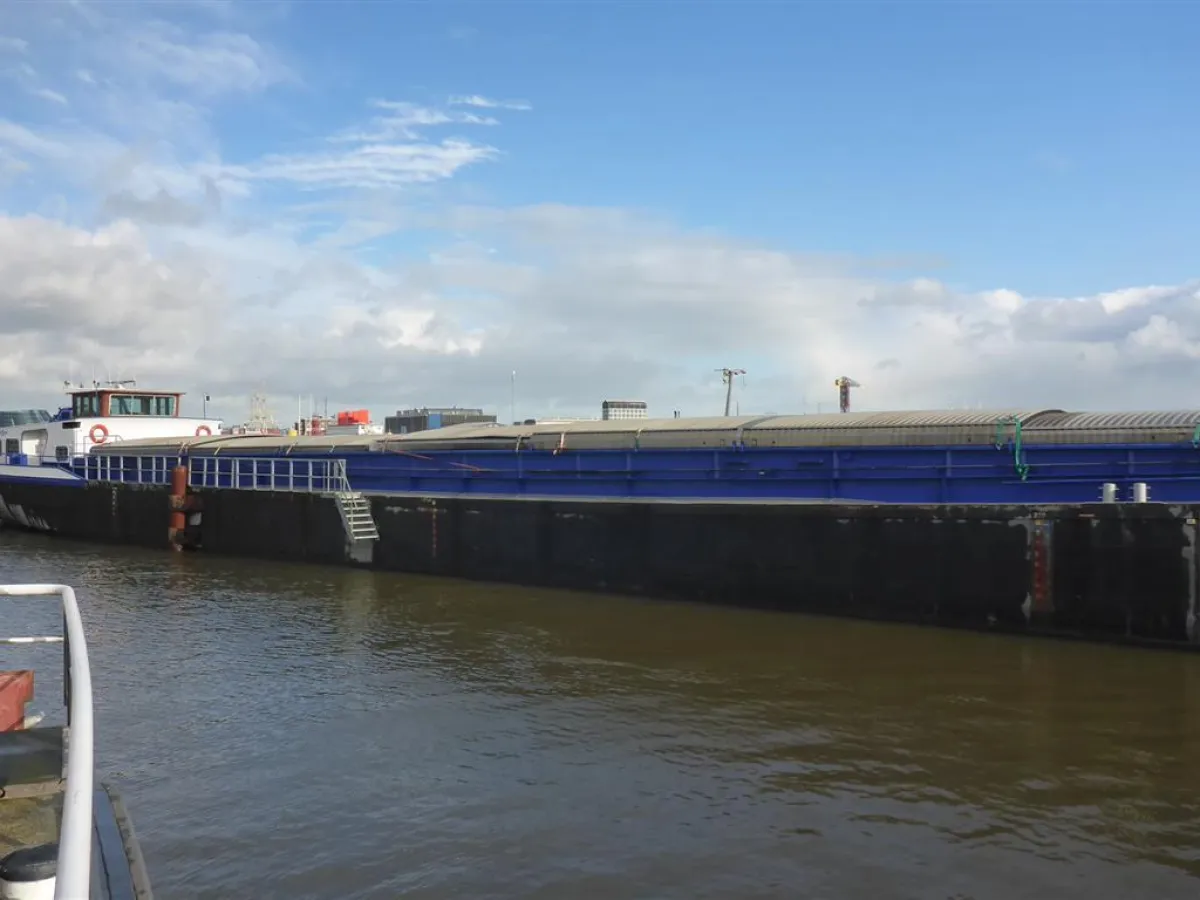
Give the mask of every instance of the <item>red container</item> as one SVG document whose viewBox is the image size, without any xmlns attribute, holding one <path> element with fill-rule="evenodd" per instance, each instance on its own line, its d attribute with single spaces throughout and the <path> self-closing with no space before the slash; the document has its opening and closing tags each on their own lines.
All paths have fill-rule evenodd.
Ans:
<svg viewBox="0 0 1200 900">
<path fill-rule="evenodd" d="M 357 410 L 341 411 L 337 414 L 337 421 L 338 425 L 370 424 L 369 410 L 363 409 Z"/>
<path fill-rule="evenodd" d="M 23 729 L 26 705 L 33 697 L 34 676 L 32 670 L 0 671 L 0 731 L 11 731 Z"/>
</svg>

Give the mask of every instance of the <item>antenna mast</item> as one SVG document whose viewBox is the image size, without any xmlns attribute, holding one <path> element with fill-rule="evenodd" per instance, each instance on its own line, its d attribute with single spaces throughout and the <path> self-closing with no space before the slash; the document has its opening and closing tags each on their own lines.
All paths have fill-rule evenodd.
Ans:
<svg viewBox="0 0 1200 900">
<path fill-rule="evenodd" d="M 721 373 L 722 379 L 726 386 L 726 396 L 725 401 L 724 416 L 728 417 L 730 414 L 733 380 L 736 375 L 746 375 L 746 370 L 739 368 L 723 368 L 714 370 Z"/>
<path fill-rule="evenodd" d="M 246 424 L 251 429 L 258 431 L 266 431 L 278 428 L 274 417 L 269 410 L 266 394 L 259 392 L 252 395 L 251 399 L 250 416 Z"/>
</svg>

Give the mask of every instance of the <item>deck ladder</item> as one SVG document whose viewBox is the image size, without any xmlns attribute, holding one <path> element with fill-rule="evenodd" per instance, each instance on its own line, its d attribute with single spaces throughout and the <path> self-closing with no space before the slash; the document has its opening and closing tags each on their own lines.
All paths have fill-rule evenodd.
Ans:
<svg viewBox="0 0 1200 900">
<path fill-rule="evenodd" d="M 341 514 L 346 533 L 352 543 L 363 541 L 377 541 L 379 537 L 377 526 L 372 514 L 370 503 L 361 492 L 346 490 L 334 493 Z"/>
</svg>

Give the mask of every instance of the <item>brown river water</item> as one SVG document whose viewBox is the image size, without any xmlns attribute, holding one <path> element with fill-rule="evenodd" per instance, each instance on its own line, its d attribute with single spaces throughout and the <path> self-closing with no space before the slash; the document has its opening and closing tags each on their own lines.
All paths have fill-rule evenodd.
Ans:
<svg viewBox="0 0 1200 900">
<path fill-rule="evenodd" d="M 937 630 L 81 544 L 0 530 L 0 581 L 65 581 L 78 589 L 89 634 L 97 708 L 97 772 L 120 788 L 131 810 L 159 900 L 306 898 L 838 898 L 842 900 L 1193 897 L 1200 880 L 1200 655 Z M 39 681 L 34 708 L 57 714 L 60 650 L 4 647 L 4 668 L 35 665 Z M 0 600 L 4 633 L 58 632 L 54 608 Z"/>
</svg>

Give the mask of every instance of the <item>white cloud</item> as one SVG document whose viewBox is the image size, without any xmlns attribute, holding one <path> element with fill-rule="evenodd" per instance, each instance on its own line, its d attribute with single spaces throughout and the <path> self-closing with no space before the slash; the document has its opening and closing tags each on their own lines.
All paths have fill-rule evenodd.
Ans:
<svg viewBox="0 0 1200 900">
<path fill-rule="evenodd" d="M 62 105 L 68 105 L 68 99 L 61 93 L 48 88 L 39 88 L 32 91 L 36 96 L 54 103 Z"/>
<path fill-rule="evenodd" d="M 478 108 L 495 109 L 504 109 L 520 111 L 527 111 L 532 109 L 532 105 L 526 100 L 495 100 L 476 94 L 471 95 L 458 95 L 450 97 L 448 102 L 452 105 L 464 105 Z"/>
<path fill-rule="evenodd" d="M 9 36 L 0 35 L 0 53 L 5 53 L 22 54 L 27 52 L 28 48 L 28 42 L 22 39 Z"/>
<path fill-rule="evenodd" d="M 289 154 L 273 154 L 254 164 L 224 167 L 223 172 L 236 179 L 290 182 L 312 188 L 383 188 L 430 182 L 448 178 L 465 166 L 487 159 L 496 152 L 494 148 L 459 140 L 444 140 L 439 143 L 367 144 L 343 153 Z"/>
<path fill-rule="evenodd" d="M 112 365 L 154 381 L 178 383 L 233 398 L 263 387 L 275 396 L 332 394 L 336 402 L 385 408 L 406 403 L 484 403 L 503 410 L 509 370 L 519 369 L 522 408 L 590 413 L 607 396 L 642 396 L 664 415 L 677 404 L 690 413 L 716 413 L 722 398 L 712 368 L 723 363 L 750 368 L 742 409 L 785 411 L 833 400 L 832 377 L 847 373 L 865 384 L 857 395 L 863 408 L 963 405 L 1142 406 L 1151 391 L 1166 405 L 1188 403 L 1188 391 L 1168 377 L 1179 363 L 1200 359 L 1200 285 L 1148 291 L 1150 302 L 1105 313 L 1103 297 L 1030 300 L 1011 293 L 946 293 L 939 306 L 922 305 L 932 286 L 927 282 L 890 285 L 891 305 L 862 305 L 855 300 L 878 285 L 852 275 L 815 270 L 787 254 L 738 246 L 656 226 L 633 232 L 623 247 L 611 232 L 611 211 L 525 208 L 463 211 L 456 217 L 489 221 L 477 231 L 482 242 L 507 232 L 521 231 L 520 248 L 492 254 L 485 245 L 464 244 L 421 263 L 386 269 L 364 266 L 336 250 L 316 251 L 282 236 L 250 235 L 237 254 L 236 241 L 197 241 L 154 253 L 145 226 L 124 222 L 91 231 L 36 219 L 5 220 L 0 236 L 0 315 L 10 324 L 3 350 L 21 355 L 25 373 L 0 385 L 10 397 L 38 403 L 70 366 Z M 582 238 L 591 232 L 602 252 L 591 253 Z"/>
<path fill-rule="evenodd" d="M 787 412 L 834 401 L 833 378 L 844 373 L 864 382 L 855 403 L 864 408 L 936 407 L 960 404 L 1090 406 L 1193 405 L 1190 373 L 1200 355 L 1200 284 L 1128 287 L 1086 297 L 1031 298 L 1009 289 L 967 292 L 931 277 L 892 281 L 862 260 L 797 254 L 690 230 L 640 211 L 535 203 L 512 207 L 465 204 L 445 187 L 501 155 L 506 112 L 532 106 L 468 93 L 436 106 L 395 98 L 339 108 L 345 117 L 318 129 L 306 101 L 285 127 L 266 115 L 236 157 L 212 125 L 217 101 L 252 103 L 315 74 L 293 72 L 266 40 L 239 31 L 238 6 L 200 2 L 201 28 L 144 19 L 123 7 L 90 7 L 63 26 L 71 67 L 58 72 L 30 40 L 26 91 L 59 90 L 70 104 L 39 104 L 39 120 L 0 119 L 0 197 L 6 208 L 43 211 L 0 216 L 0 382 L 6 405 L 53 405 L 62 378 L 107 372 L 214 394 L 227 417 L 244 416 L 249 393 L 265 389 L 283 418 L 299 393 L 381 412 L 405 404 L 487 405 L 507 416 L 510 371 L 517 369 L 519 414 L 595 413 L 605 397 L 643 397 L 656 413 L 717 413 L 724 400 L 715 367 L 734 364 L 750 370 L 739 398 L 742 410 Z M 37 202 L 17 207 L 32 188 Z"/>
<path fill-rule="evenodd" d="M 13 151 L 46 159 L 61 159 L 70 155 L 70 147 L 60 142 L 40 135 L 25 126 L 0 118 L 0 146 L 6 146 Z"/>
<path fill-rule="evenodd" d="M 148 79 L 162 78 L 203 95 L 212 95 L 232 91 L 257 91 L 294 78 L 294 74 L 265 47 L 249 35 L 223 32 L 190 35 L 177 26 L 158 22 L 144 24 L 114 46 L 111 52 L 119 55 L 118 62 Z"/>
<path fill-rule="evenodd" d="M 451 124 L 495 126 L 501 123 L 494 117 L 465 113 L 451 112 L 402 101 L 377 100 L 371 105 L 386 112 L 372 118 L 367 128 L 354 129 L 331 136 L 330 140 L 334 142 L 379 142 L 400 139 L 415 139 L 421 136 L 421 129 Z"/>
</svg>

